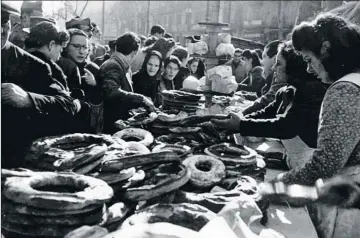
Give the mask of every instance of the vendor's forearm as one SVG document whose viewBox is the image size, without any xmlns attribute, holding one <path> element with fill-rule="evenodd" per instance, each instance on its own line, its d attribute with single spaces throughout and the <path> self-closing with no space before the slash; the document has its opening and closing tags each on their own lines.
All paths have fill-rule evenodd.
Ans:
<svg viewBox="0 0 360 238">
<path fill-rule="evenodd" d="M 282 139 L 290 139 L 295 137 L 298 133 L 296 129 L 296 125 L 293 124 L 292 119 L 288 119 L 283 117 L 279 118 L 267 119 L 243 119 L 240 124 L 240 131 L 239 131 L 242 136 L 247 136 L 264 137 Z"/>
</svg>

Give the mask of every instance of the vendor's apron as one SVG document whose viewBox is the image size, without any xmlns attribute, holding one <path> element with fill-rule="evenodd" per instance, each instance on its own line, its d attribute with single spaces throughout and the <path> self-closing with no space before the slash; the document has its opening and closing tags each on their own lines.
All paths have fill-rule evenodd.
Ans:
<svg viewBox="0 0 360 238">
<path fill-rule="evenodd" d="M 313 221 L 317 231 L 320 238 L 360 238 L 360 209 L 352 208 L 348 209 L 317 203 L 308 206 L 310 215 Z M 360 182 L 360 165 L 355 165 L 357 166 L 346 167 L 341 170 L 337 175 L 348 177 Z M 355 80 L 355 78 L 349 79 L 346 75 L 345 77 L 337 81 L 352 82 L 360 87 L 360 80 Z"/>
<path fill-rule="evenodd" d="M 299 136 L 293 137 L 295 138 L 285 140 L 281 140 L 286 150 L 286 161 L 289 168 L 292 169 L 296 167 L 300 166 L 306 162 L 311 159 L 312 156 L 315 149 L 313 148 L 308 147 Z"/>
</svg>

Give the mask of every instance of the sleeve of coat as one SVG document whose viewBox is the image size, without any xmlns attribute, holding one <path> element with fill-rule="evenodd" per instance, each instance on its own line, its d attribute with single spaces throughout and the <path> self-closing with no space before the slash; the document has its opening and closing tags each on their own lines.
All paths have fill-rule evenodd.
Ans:
<svg viewBox="0 0 360 238">
<path fill-rule="evenodd" d="M 34 103 L 36 109 L 38 113 L 50 114 L 51 113 L 66 113 L 72 115 L 76 114 L 76 106 L 73 101 L 73 98 L 70 97 L 70 92 L 64 89 L 64 86 L 62 85 L 56 80 L 52 78 L 50 68 L 47 64 L 43 64 L 38 66 L 36 70 L 38 78 L 38 83 L 36 86 L 36 92 L 28 92 Z"/>
<path fill-rule="evenodd" d="M 272 102 L 276 99 L 275 98 L 277 91 L 282 87 L 287 85 L 283 83 L 273 83 L 270 88 L 268 92 L 264 95 L 255 101 L 254 102 L 254 103 L 243 111 L 243 115 L 248 115 L 260 110 L 264 109 L 266 107 Z"/>
<path fill-rule="evenodd" d="M 116 100 L 123 101 L 125 100 L 137 104 L 142 102 L 142 98 L 140 95 L 130 92 L 128 92 L 122 89 L 120 84 L 118 82 L 118 78 L 122 75 L 120 70 L 115 67 L 107 67 L 100 70 L 100 77 L 102 80 L 102 87 L 103 95 L 105 100 Z"/>
<path fill-rule="evenodd" d="M 282 115 L 277 115 L 277 111 L 279 107 L 282 102 L 282 92 L 279 91 L 276 96 L 276 100 L 262 110 L 255 113 L 249 115 L 244 119 L 241 120 L 240 125 L 240 134 L 244 136 L 248 136 L 265 137 L 283 139 L 291 139 L 297 135 L 297 128 L 296 124 L 297 118 L 297 112 L 296 108 L 292 105 L 288 106 L 286 111 Z"/>
</svg>

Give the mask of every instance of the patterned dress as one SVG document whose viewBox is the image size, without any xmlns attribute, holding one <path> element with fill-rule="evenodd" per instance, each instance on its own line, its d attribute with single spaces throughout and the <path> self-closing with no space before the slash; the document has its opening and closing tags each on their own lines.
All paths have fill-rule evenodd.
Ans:
<svg viewBox="0 0 360 238">
<path fill-rule="evenodd" d="M 313 158 L 302 166 L 292 170 L 285 174 L 281 180 L 286 183 L 290 184 L 294 183 L 308 185 L 313 185 L 317 179 L 322 178 L 326 179 L 331 177 L 338 173 L 344 167 L 356 165 L 360 165 L 360 87 L 350 82 L 336 82 L 328 89 L 324 98 L 320 114 L 317 148 L 313 154 Z M 360 80 L 360 73 L 357 79 Z"/>
<path fill-rule="evenodd" d="M 329 178 L 335 175 L 339 175 L 354 181 L 360 181 L 360 73 L 348 74 L 340 80 L 351 79 L 353 82 L 337 82 L 330 86 L 324 98 L 320 114 L 317 149 L 314 153 L 312 159 L 298 168 L 289 171 L 282 179 L 285 183 L 292 183 L 313 185 L 316 180 L 320 178 Z M 360 237 L 360 210 L 356 208 L 346 208 L 316 202 L 307 206 L 311 217 L 320 238 L 327 238 Z M 346 194 L 342 194 L 346 200 Z"/>
</svg>

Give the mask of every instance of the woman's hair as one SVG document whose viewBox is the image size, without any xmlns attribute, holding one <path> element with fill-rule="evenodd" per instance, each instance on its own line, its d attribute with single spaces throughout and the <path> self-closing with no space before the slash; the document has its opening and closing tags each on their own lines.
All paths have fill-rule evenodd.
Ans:
<svg viewBox="0 0 360 238">
<path fill-rule="evenodd" d="M 248 59 L 252 59 L 252 68 L 256 67 L 257 66 L 261 66 L 260 60 L 257 53 L 255 51 L 251 50 L 245 50 L 242 54 L 242 56 Z"/>
<path fill-rule="evenodd" d="M 26 48 L 39 48 L 43 46 L 48 45 L 51 41 L 55 41 L 56 44 L 61 45 L 66 45 L 69 41 L 70 37 L 67 31 L 59 30 L 56 26 L 55 24 L 49 22 L 43 21 L 30 28 L 30 33 L 28 37 L 25 41 L 25 44 Z"/>
<path fill-rule="evenodd" d="M 176 46 L 171 53 L 171 55 L 173 55 L 177 57 L 181 62 L 185 59 L 187 59 L 187 58 L 189 54 L 188 55 L 188 50 L 185 48 L 181 46 Z"/>
<path fill-rule="evenodd" d="M 279 46 L 279 45 L 283 42 L 279 40 L 275 40 L 269 43 L 265 46 L 265 49 L 267 49 L 267 56 L 270 58 L 272 58 L 277 55 L 278 50 Z"/>
<path fill-rule="evenodd" d="M 205 75 L 206 67 L 203 61 L 199 58 L 193 57 L 194 58 L 190 58 L 187 64 L 187 66 L 190 70 L 190 65 L 194 62 L 198 62 L 198 66 L 196 71 L 195 74 L 197 78 L 198 76 L 198 80 L 199 79 Z"/>
<path fill-rule="evenodd" d="M 292 33 L 292 39 L 295 49 L 299 51 L 311 51 L 316 57 L 321 58 L 322 63 L 329 76 L 332 80 L 336 80 L 349 73 L 353 72 L 357 69 L 360 69 L 360 27 L 341 17 L 328 13 L 326 14 L 321 14 L 311 22 L 303 22 L 299 25 L 295 27 Z M 330 47 L 327 56 L 321 56 L 321 49 L 324 41 L 330 42 Z"/>
<path fill-rule="evenodd" d="M 152 56 L 157 56 L 160 62 L 159 66 L 159 70 L 158 71 L 154 77 L 158 76 L 161 72 L 162 71 L 161 69 L 163 64 L 163 60 L 160 52 L 154 50 L 149 52 L 146 55 L 141 68 L 140 71 L 140 73 L 146 73 L 147 75 L 147 64 L 151 57 Z"/>
<path fill-rule="evenodd" d="M 293 46 L 291 41 L 288 41 L 283 43 L 279 45 L 278 51 L 283 57 L 286 62 L 285 72 L 288 78 L 288 83 L 291 84 L 298 82 L 303 83 L 304 81 L 308 81 L 319 80 L 314 74 L 308 72 L 307 69 L 307 64 L 304 60 L 302 56 L 298 54 Z"/>
<path fill-rule="evenodd" d="M 176 56 L 172 55 L 168 57 L 167 57 L 164 62 L 164 68 L 166 68 L 169 63 L 173 63 L 177 64 L 180 69 L 181 63 L 181 62 Z"/>
</svg>

